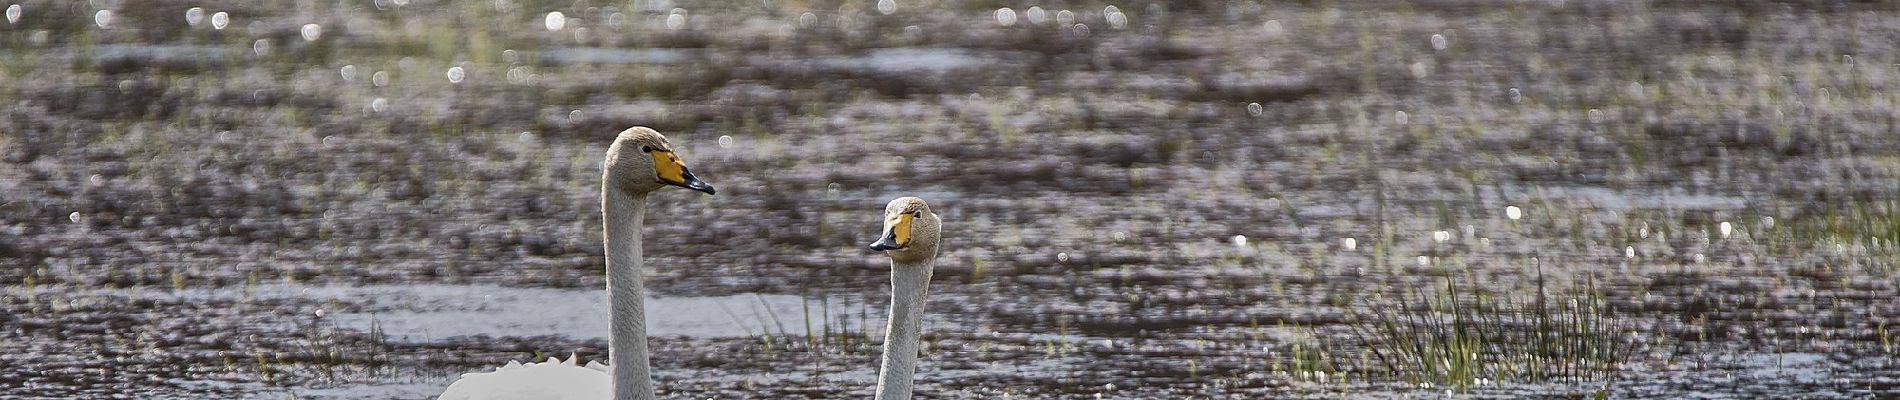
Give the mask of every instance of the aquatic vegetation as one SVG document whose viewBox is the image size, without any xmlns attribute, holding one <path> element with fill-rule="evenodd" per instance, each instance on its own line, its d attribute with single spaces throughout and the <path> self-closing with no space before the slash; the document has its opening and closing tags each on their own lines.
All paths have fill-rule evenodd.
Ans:
<svg viewBox="0 0 1900 400">
<path fill-rule="evenodd" d="M 1352 331 L 1376 364 L 1364 366 L 1411 381 L 1462 389 L 1476 385 L 1557 381 L 1584 382 L 1609 382 L 1620 378 L 1623 366 L 1641 349 L 1634 323 L 1616 311 L 1590 282 L 1581 287 L 1557 289 L 1544 287 L 1542 279 L 1531 293 L 1490 290 L 1472 282 L 1446 277 L 1437 285 L 1380 292 L 1354 306 L 1350 318 Z"/>
</svg>

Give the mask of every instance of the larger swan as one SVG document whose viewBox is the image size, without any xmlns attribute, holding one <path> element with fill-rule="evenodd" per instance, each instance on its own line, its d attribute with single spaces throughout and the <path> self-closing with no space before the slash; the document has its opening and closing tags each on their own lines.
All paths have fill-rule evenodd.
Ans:
<svg viewBox="0 0 1900 400">
<path fill-rule="evenodd" d="M 618 400 L 648 400 L 654 397 L 644 316 L 641 233 L 648 195 L 668 185 L 714 194 L 716 190 L 690 172 L 664 136 L 647 127 L 634 127 L 621 132 L 608 150 L 603 165 L 601 197 L 602 202 L 608 291 L 611 307 L 609 341 L 610 368 L 593 363 L 583 367 L 575 364 L 573 358 L 524 365 L 512 362 L 494 372 L 466 374 L 447 388 L 439 398 L 445 400 L 506 399 L 590 400 L 612 398 Z"/>
<path fill-rule="evenodd" d="M 931 212 L 924 200 L 914 197 L 901 197 L 890 202 L 885 209 L 883 233 L 880 238 L 869 246 L 871 250 L 882 251 L 892 260 L 892 298 L 876 394 L 877 400 L 894 400 L 909 399 L 912 394 L 912 383 L 919 352 L 918 346 L 926 297 L 941 234 L 939 217 Z"/>
</svg>

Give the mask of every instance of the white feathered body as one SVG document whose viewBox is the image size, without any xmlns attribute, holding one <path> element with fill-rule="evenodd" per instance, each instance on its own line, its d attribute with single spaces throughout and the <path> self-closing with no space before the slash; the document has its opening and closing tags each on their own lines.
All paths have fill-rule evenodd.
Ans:
<svg viewBox="0 0 1900 400">
<path fill-rule="evenodd" d="M 591 360 L 586 366 L 577 365 L 575 357 L 570 357 L 566 362 L 554 357 L 545 362 L 524 364 L 514 361 L 491 372 L 468 373 L 448 387 L 439 400 L 599 400 L 612 398 L 611 367 Z"/>
</svg>

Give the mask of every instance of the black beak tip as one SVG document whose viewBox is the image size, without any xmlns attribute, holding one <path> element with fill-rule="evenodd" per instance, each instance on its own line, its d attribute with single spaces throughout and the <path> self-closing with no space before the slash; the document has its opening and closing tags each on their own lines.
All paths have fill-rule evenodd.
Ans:
<svg viewBox="0 0 1900 400">
<path fill-rule="evenodd" d="M 875 251 L 884 251 L 900 249 L 903 246 L 899 246 L 884 240 L 880 240 L 869 245 L 868 248 Z"/>
<path fill-rule="evenodd" d="M 716 195 L 716 189 L 711 185 L 701 180 L 688 169 L 681 168 L 684 181 L 680 186 L 693 190 L 702 192 L 711 195 Z"/>
</svg>

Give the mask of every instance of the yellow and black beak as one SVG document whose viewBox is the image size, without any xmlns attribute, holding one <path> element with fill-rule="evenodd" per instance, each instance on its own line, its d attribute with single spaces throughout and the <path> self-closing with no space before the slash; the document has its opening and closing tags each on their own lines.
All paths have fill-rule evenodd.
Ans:
<svg viewBox="0 0 1900 400">
<path fill-rule="evenodd" d="M 887 219 L 885 232 L 877 241 L 871 244 L 869 248 L 876 251 L 883 251 L 903 249 L 908 245 L 911 239 L 911 227 L 915 218 L 915 213 L 906 213 Z"/>
<path fill-rule="evenodd" d="M 715 194 L 716 190 L 713 186 L 700 180 L 688 169 L 677 155 L 670 151 L 654 149 L 648 150 L 654 161 L 657 180 L 661 183 L 703 192 L 709 195 Z"/>
</svg>

